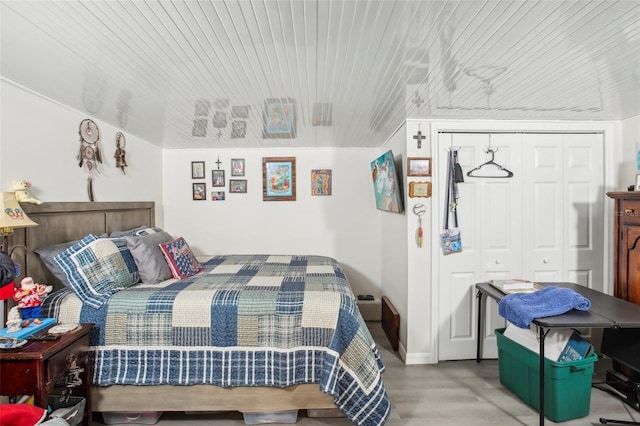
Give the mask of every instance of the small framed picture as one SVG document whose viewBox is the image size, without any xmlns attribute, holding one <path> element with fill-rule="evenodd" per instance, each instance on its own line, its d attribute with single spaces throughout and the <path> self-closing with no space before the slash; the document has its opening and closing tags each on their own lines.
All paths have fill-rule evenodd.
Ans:
<svg viewBox="0 0 640 426">
<path fill-rule="evenodd" d="M 225 199 L 225 192 L 223 191 L 212 191 L 211 194 L 211 200 L 214 201 L 224 201 Z"/>
<path fill-rule="evenodd" d="M 418 197 L 422 197 L 427 198 L 431 197 L 431 186 L 432 186 L 431 182 L 409 182 L 409 197 L 413 198 Z"/>
<path fill-rule="evenodd" d="M 244 180 L 230 179 L 229 184 L 229 192 L 232 193 L 247 193 L 247 180 Z"/>
<path fill-rule="evenodd" d="M 407 157 L 407 176 L 431 176 L 431 157 Z"/>
<path fill-rule="evenodd" d="M 192 186 L 192 194 L 193 200 L 206 200 L 206 183 L 193 183 Z"/>
<path fill-rule="evenodd" d="M 203 161 L 192 161 L 191 164 L 191 169 L 192 179 L 204 179 L 205 177 L 205 162 Z"/>
<path fill-rule="evenodd" d="M 637 174 L 636 176 L 636 180 L 635 189 L 636 191 L 640 191 L 640 174 Z"/>
<path fill-rule="evenodd" d="M 330 196 L 332 193 L 332 184 L 331 179 L 332 175 L 332 171 L 327 169 L 321 169 L 317 170 L 311 170 L 311 196 Z"/>
<path fill-rule="evenodd" d="M 244 176 L 245 174 L 245 159 L 231 159 L 231 176 Z"/>
<path fill-rule="evenodd" d="M 225 185 L 225 171 L 223 170 L 212 170 L 212 186 L 215 187 L 224 187 Z"/>
<path fill-rule="evenodd" d="M 263 201 L 296 201 L 296 162 L 295 157 L 263 157 Z"/>
</svg>

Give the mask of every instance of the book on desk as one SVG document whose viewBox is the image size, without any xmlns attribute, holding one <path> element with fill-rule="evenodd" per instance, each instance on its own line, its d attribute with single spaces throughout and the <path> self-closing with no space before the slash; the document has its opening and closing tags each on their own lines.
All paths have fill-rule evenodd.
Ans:
<svg viewBox="0 0 640 426">
<path fill-rule="evenodd" d="M 503 280 L 489 280 L 488 283 L 505 294 L 520 293 L 529 293 L 537 291 L 543 288 L 540 284 L 528 280 L 522 279 L 505 279 Z"/>
</svg>

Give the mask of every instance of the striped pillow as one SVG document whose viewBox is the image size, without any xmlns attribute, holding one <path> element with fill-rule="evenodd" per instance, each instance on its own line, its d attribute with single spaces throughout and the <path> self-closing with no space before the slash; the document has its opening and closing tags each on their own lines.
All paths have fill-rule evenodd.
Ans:
<svg viewBox="0 0 640 426">
<path fill-rule="evenodd" d="M 115 293 L 138 282 L 139 278 L 138 270 L 124 238 L 99 238 L 93 234 L 89 234 L 81 240 L 56 256 L 54 260 L 64 272 L 71 287 L 80 299 L 87 305 L 98 310 Z"/>
</svg>

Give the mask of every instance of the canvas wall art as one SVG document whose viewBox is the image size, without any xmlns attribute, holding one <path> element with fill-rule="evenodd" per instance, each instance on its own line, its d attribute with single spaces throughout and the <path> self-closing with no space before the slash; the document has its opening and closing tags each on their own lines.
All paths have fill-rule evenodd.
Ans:
<svg viewBox="0 0 640 426">
<path fill-rule="evenodd" d="M 377 209 L 397 213 L 402 213 L 403 207 L 400 184 L 394 161 L 393 152 L 390 150 L 371 162 L 371 169 L 376 205 Z"/>
</svg>

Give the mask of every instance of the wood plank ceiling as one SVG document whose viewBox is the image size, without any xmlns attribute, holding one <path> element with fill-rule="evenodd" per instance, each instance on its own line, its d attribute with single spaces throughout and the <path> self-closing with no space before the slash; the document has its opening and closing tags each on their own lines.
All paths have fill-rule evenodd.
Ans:
<svg viewBox="0 0 640 426">
<path fill-rule="evenodd" d="M 237 147 L 335 147 L 379 146 L 408 117 L 539 120 L 549 119 L 618 120 L 640 115 L 640 1 L 486 0 L 415 1 L 407 0 L 151 0 L 1 1 L 1 77 L 165 148 Z"/>
</svg>

